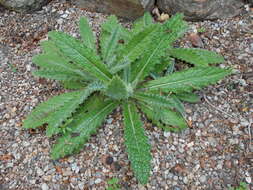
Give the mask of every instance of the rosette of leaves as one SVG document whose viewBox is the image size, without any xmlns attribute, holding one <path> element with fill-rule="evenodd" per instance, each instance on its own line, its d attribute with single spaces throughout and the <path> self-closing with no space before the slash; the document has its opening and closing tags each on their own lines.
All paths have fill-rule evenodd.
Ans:
<svg viewBox="0 0 253 190">
<path fill-rule="evenodd" d="M 141 117 L 141 112 L 157 126 L 163 129 L 177 132 L 188 127 L 185 119 L 183 101 L 190 102 L 197 102 L 198 98 L 193 91 L 214 83 L 231 73 L 231 70 L 211 66 L 211 64 L 219 63 L 224 61 L 221 56 L 207 50 L 197 49 L 174 48 L 173 43 L 185 33 L 187 26 L 180 13 L 164 23 L 155 23 L 147 12 L 143 17 L 135 22 L 130 31 L 119 24 L 115 16 L 110 16 L 106 22 L 101 26 L 101 33 L 98 44 L 86 18 L 80 18 L 80 29 L 81 39 L 77 39 L 65 33 L 56 31 L 49 32 L 49 40 L 41 43 L 43 53 L 34 57 L 33 62 L 40 68 L 32 74 L 36 76 L 59 81 L 67 89 L 72 89 L 68 92 L 51 98 L 47 101 L 38 105 L 24 121 L 24 128 L 35 128 L 47 124 L 46 132 L 47 136 L 57 135 L 58 139 L 51 152 L 52 159 L 57 159 L 80 151 L 84 145 L 103 123 L 108 114 L 112 113 L 117 107 L 121 107 L 124 119 L 124 137 L 126 149 L 136 178 L 142 184 L 146 184 L 150 175 L 151 165 L 151 148 L 146 135 Z M 175 59 L 179 59 L 192 65 L 187 69 L 175 71 Z"/>
</svg>

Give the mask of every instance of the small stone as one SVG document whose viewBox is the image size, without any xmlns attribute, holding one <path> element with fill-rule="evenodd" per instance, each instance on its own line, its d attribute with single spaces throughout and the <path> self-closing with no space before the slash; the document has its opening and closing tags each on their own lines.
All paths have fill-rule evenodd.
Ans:
<svg viewBox="0 0 253 190">
<path fill-rule="evenodd" d="M 57 23 L 60 25 L 62 25 L 64 20 L 61 18 L 57 20 Z"/>
<path fill-rule="evenodd" d="M 78 184 L 79 189 L 84 189 L 84 185 L 86 185 L 82 182 Z"/>
<path fill-rule="evenodd" d="M 231 169 L 232 167 L 232 162 L 230 160 L 226 160 L 224 163 L 224 164 L 227 169 Z"/>
<path fill-rule="evenodd" d="M 201 183 L 205 183 L 206 181 L 206 177 L 207 176 L 203 175 L 199 178 L 199 180 Z"/>
<path fill-rule="evenodd" d="M 184 153 L 186 151 L 182 148 L 180 148 L 178 149 L 179 153 Z"/>
<path fill-rule="evenodd" d="M 43 183 L 41 187 L 42 190 L 49 190 L 49 188 L 47 184 L 45 183 Z"/>
<path fill-rule="evenodd" d="M 174 174 L 180 174 L 181 175 L 187 172 L 185 167 L 181 164 L 177 164 L 172 168 L 171 168 L 170 172 L 172 172 Z"/>
<path fill-rule="evenodd" d="M 194 143 L 193 141 L 189 143 L 188 142 L 187 147 L 191 148 L 189 147 L 191 147 L 195 144 Z"/>
<path fill-rule="evenodd" d="M 175 186 L 174 185 L 173 190 L 181 190 L 181 188 L 177 186 Z"/>
<path fill-rule="evenodd" d="M 95 184 L 98 184 L 102 182 L 103 181 L 99 178 L 95 180 Z"/>
<path fill-rule="evenodd" d="M 158 17 L 158 21 L 162 22 L 168 20 L 169 19 L 169 15 L 165 13 L 163 13 Z"/>
<path fill-rule="evenodd" d="M 221 163 L 217 165 L 217 169 L 220 170 L 223 168 Z"/>
<path fill-rule="evenodd" d="M 108 120 L 107 118 L 107 123 L 110 124 L 112 124 L 113 120 L 113 118 L 109 118 Z"/>
<path fill-rule="evenodd" d="M 76 172 L 74 173 L 79 173 L 80 169 L 77 165 L 76 163 L 73 163 L 71 166 L 72 171 Z"/>
<path fill-rule="evenodd" d="M 38 176 L 42 176 L 44 173 L 42 169 L 40 168 L 38 168 L 36 172 L 37 172 Z"/>
<path fill-rule="evenodd" d="M 237 139 L 229 139 L 230 144 L 234 145 L 239 143 L 239 140 Z"/>
<path fill-rule="evenodd" d="M 13 167 L 13 163 L 7 163 L 6 167 L 8 168 L 12 168 Z"/>
<path fill-rule="evenodd" d="M 251 52 L 253 52 L 253 42 L 252 44 L 251 42 L 250 47 Z"/>
<path fill-rule="evenodd" d="M 113 158 L 111 156 L 107 156 L 106 159 L 106 161 L 105 161 L 107 165 L 111 165 L 113 162 Z"/>
<path fill-rule="evenodd" d="M 138 185 L 138 189 L 141 190 L 146 190 L 146 189 L 143 185 L 139 184 Z"/>
<path fill-rule="evenodd" d="M 43 179 L 46 181 L 51 181 L 52 177 L 51 175 L 46 175 L 48 176 L 43 176 Z"/>
<path fill-rule="evenodd" d="M 249 176 L 245 178 L 246 182 L 249 184 L 251 184 L 252 181 L 251 176 L 250 178 Z"/>
<path fill-rule="evenodd" d="M 185 176 L 183 179 L 184 184 L 188 184 L 188 178 Z"/>
<path fill-rule="evenodd" d="M 30 143 L 25 141 L 23 142 L 23 146 L 27 147 L 28 145 L 29 147 Z"/>
<path fill-rule="evenodd" d="M 189 35 L 189 40 L 192 44 L 194 47 L 202 47 L 203 49 L 204 45 L 203 42 L 199 35 L 195 33 L 193 33 Z"/>
<path fill-rule="evenodd" d="M 119 171 L 121 169 L 121 165 L 117 162 L 114 162 L 113 165 L 114 170 Z"/>
<path fill-rule="evenodd" d="M 62 18 L 66 19 L 69 15 L 68 14 L 64 14 L 60 16 L 62 17 L 60 18 Z"/>
<path fill-rule="evenodd" d="M 119 147 L 116 145 L 114 145 L 113 148 L 115 151 L 119 151 Z"/>
<path fill-rule="evenodd" d="M 164 132 L 164 137 L 168 137 L 172 134 L 170 132 Z"/>
<path fill-rule="evenodd" d="M 72 174 L 72 172 L 68 170 L 63 172 L 63 176 L 71 176 Z"/>
</svg>

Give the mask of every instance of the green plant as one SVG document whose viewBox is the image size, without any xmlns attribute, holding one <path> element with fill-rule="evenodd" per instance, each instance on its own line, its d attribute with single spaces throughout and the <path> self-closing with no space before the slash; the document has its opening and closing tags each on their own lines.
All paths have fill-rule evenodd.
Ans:
<svg viewBox="0 0 253 190">
<path fill-rule="evenodd" d="M 131 166 L 138 181 L 143 184 L 147 184 L 151 168 L 151 148 L 144 130 L 143 124 L 140 116 L 140 112 L 144 113 L 154 124 L 166 130 L 179 131 L 186 128 L 187 124 L 184 115 L 184 107 L 181 101 L 196 102 L 198 98 L 192 91 L 214 83 L 231 73 L 231 70 L 208 66 L 210 64 L 224 62 L 222 57 L 210 51 L 197 49 L 173 48 L 173 42 L 183 35 L 187 27 L 181 14 L 177 14 L 163 24 L 153 22 L 152 18 L 148 13 L 135 22 L 131 31 L 127 30 L 119 24 L 115 16 L 110 16 L 107 21 L 103 24 L 98 49 L 94 37 L 86 19 L 81 17 L 80 24 L 80 32 L 82 40 L 76 39 L 62 32 L 49 31 L 49 40 L 42 43 L 43 53 L 34 57 L 33 62 L 41 68 L 33 73 L 36 76 L 60 81 L 65 88 L 75 90 L 52 98 L 36 107 L 24 122 L 24 128 L 35 128 L 47 123 L 46 136 L 58 135 L 57 143 L 53 146 L 51 154 L 52 159 L 57 159 L 80 151 L 84 144 L 103 122 L 107 115 L 119 106 L 123 109 L 124 123 L 124 136 L 127 153 L 131 162 Z M 180 71 L 174 71 L 174 59 L 180 59 L 189 63 L 195 67 Z"/>
<path fill-rule="evenodd" d="M 107 190 L 120 190 L 121 186 L 120 188 L 119 181 L 119 179 L 117 178 L 113 178 L 107 181 L 108 186 Z"/>
<path fill-rule="evenodd" d="M 16 71 L 17 73 L 17 67 L 14 65 L 10 63 L 8 63 L 9 68 L 10 66 L 11 71 L 15 73 Z"/>
<path fill-rule="evenodd" d="M 197 29 L 198 34 L 199 33 L 203 33 L 206 32 L 206 29 L 203 27 L 201 27 Z"/>
<path fill-rule="evenodd" d="M 240 182 L 240 183 L 238 187 L 233 187 L 228 190 L 248 190 L 247 184 L 244 182 Z"/>
</svg>

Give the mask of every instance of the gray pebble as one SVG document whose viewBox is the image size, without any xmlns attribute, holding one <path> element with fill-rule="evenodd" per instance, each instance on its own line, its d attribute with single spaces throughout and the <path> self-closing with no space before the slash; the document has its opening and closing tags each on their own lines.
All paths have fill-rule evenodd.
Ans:
<svg viewBox="0 0 253 190">
<path fill-rule="evenodd" d="M 199 179 L 199 180 L 201 183 L 205 183 L 207 179 L 205 175 L 202 175 Z"/>
</svg>

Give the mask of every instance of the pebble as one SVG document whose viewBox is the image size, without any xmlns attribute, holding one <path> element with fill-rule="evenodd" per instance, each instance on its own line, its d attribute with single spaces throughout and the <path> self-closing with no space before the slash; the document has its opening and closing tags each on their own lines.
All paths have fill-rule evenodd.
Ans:
<svg viewBox="0 0 253 190">
<path fill-rule="evenodd" d="M 98 184 L 102 182 L 103 181 L 99 178 L 95 180 L 95 184 Z"/>
<path fill-rule="evenodd" d="M 63 171 L 63 176 L 71 176 L 72 174 L 72 172 L 68 170 L 67 171 Z"/>
<path fill-rule="evenodd" d="M 205 175 L 202 175 L 202 177 L 201 175 L 199 179 L 201 183 L 205 183 L 207 179 Z"/>
<path fill-rule="evenodd" d="M 113 118 L 109 118 L 108 120 L 107 118 L 107 123 L 110 124 L 112 124 L 113 120 Z"/>
<path fill-rule="evenodd" d="M 250 176 L 249 176 L 245 178 L 246 182 L 249 184 L 251 184 L 252 180 Z"/>
<path fill-rule="evenodd" d="M 253 42 L 252 44 L 251 42 L 250 47 L 251 52 L 253 52 Z"/>
<path fill-rule="evenodd" d="M 62 18 L 66 19 L 69 15 L 68 14 L 64 14 L 60 16 L 62 17 L 60 18 Z"/>
<path fill-rule="evenodd" d="M 76 172 L 74 173 L 79 173 L 80 169 L 77 165 L 76 163 L 73 163 L 71 166 L 72 171 Z"/>
<path fill-rule="evenodd" d="M 60 19 L 57 19 L 57 23 L 60 25 L 62 25 L 64 21 L 62 18 L 58 18 Z"/>
<path fill-rule="evenodd" d="M 188 184 L 188 178 L 185 176 L 183 179 L 184 184 Z"/>
<path fill-rule="evenodd" d="M 169 137 L 171 133 L 169 132 L 164 132 L 164 137 Z"/>
<path fill-rule="evenodd" d="M 24 141 L 23 144 L 25 147 L 29 146 L 31 144 L 28 142 Z"/>
<path fill-rule="evenodd" d="M 49 190 L 49 188 L 47 184 L 45 183 L 43 183 L 41 187 L 42 190 Z"/>
<path fill-rule="evenodd" d="M 37 171 L 36 171 L 38 175 L 38 176 L 42 176 L 44 173 L 42 169 L 41 168 L 37 168 Z"/>
<path fill-rule="evenodd" d="M 173 190 L 182 190 L 180 187 L 176 186 L 175 187 L 174 185 Z"/>
</svg>

